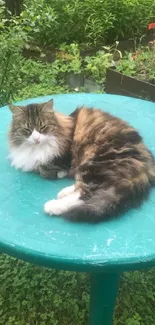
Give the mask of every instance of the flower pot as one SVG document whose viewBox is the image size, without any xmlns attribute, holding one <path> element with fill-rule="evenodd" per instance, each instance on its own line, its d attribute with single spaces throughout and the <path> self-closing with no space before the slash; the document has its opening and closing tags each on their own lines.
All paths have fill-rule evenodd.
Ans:
<svg viewBox="0 0 155 325">
<path fill-rule="evenodd" d="M 91 79 L 87 78 L 84 78 L 84 87 L 83 87 L 85 92 L 89 93 L 94 92 L 100 92 L 101 90 L 101 86 Z"/>
<path fill-rule="evenodd" d="M 118 72 L 113 68 L 109 68 L 107 69 L 106 78 L 105 89 L 107 93 L 113 94 L 117 94 L 122 95 L 150 100 L 154 102 L 155 102 L 155 85 L 151 83 L 138 80 L 136 78 L 127 76 L 119 72 Z"/>
<path fill-rule="evenodd" d="M 79 88 L 84 86 L 84 77 L 82 73 L 76 73 L 68 72 L 70 73 L 66 73 L 66 84 L 71 88 L 76 89 L 74 88 Z"/>
<path fill-rule="evenodd" d="M 90 92 L 98 92 L 102 89 L 101 88 L 96 82 L 89 78 L 85 78 L 83 74 L 84 73 L 75 73 L 69 72 L 68 74 L 67 72 L 65 77 L 66 83 L 70 88 L 75 89 L 83 88 L 84 91 L 89 93 Z"/>
</svg>

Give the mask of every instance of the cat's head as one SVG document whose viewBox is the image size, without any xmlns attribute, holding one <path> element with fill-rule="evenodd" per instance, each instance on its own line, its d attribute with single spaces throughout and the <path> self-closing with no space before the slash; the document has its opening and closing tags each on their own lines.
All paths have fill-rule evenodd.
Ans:
<svg viewBox="0 0 155 325">
<path fill-rule="evenodd" d="M 37 145 L 46 142 L 48 137 L 56 133 L 56 128 L 58 127 L 57 122 L 55 118 L 53 107 L 53 100 L 43 104 L 32 104 L 25 106 L 15 106 L 10 104 L 9 107 L 13 115 L 10 134 L 12 144 L 16 145 L 16 146 L 20 145 L 25 142 L 29 143 L 31 145 Z"/>
<path fill-rule="evenodd" d="M 43 145 L 49 142 L 57 141 L 62 148 L 63 144 L 66 134 L 66 140 L 70 136 L 72 125 L 72 121 L 68 117 L 61 114 L 55 112 L 53 108 L 53 100 L 50 100 L 49 102 L 41 104 L 30 104 L 26 106 L 15 106 L 10 103 L 9 107 L 12 113 L 12 121 L 9 134 L 10 142 L 11 147 L 18 147 L 24 143 L 31 146 L 38 146 Z"/>
</svg>

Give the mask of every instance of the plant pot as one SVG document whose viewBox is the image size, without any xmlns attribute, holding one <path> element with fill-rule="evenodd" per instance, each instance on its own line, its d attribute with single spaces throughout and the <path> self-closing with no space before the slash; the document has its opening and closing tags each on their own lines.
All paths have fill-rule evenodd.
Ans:
<svg viewBox="0 0 155 325">
<path fill-rule="evenodd" d="M 114 94 L 124 95 L 132 97 L 140 98 L 148 100 L 155 102 L 155 85 L 148 82 L 141 81 L 136 79 L 137 78 L 127 76 L 122 74 L 123 73 L 118 72 L 114 69 L 110 68 L 107 69 L 106 78 L 105 89 L 107 93 Z"/>
<path fill-rule="evenodd" d="M 100 92 L 101 90 L 101 86 L 91 79 L 87 78 L 84 78 L 84 85 L 83 90 L 88 93 L 95 92 Z"/>
<path fill-rule="evenodd" d="M 74 88 L 79 88 L 84 86 L 84 77 L 82 73 L 76 73 L 68 72 L 70 73 L 66 73 L 66 78 L 65 76 L 66 82 L 66 84 L 71 88 L 76 89 Z"/>
<path fill-rule="evenodd" d="M 66 73 L 65 79 L 66 83 L 69 87 L 73 89 L 78 88 L 83 88 L 84 91 L 89 93 L 90 92 L 97 92 L 101 91 L 101 86 L 96 83 L 95 81 L 90 78 L 85 78 L 83 73 L 79 73 L 75 74 L 76 73 L 68 72 L 70 73 Z"/>
</svg>

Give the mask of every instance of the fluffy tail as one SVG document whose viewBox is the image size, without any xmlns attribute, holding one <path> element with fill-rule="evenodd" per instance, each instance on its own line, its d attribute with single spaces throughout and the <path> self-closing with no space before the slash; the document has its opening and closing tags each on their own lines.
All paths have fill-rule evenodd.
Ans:
<svg viewBox="0 0 155 325">
<path fill-rule="evenodd" d="M 79 221 L 83 222 L 85 221 L 94 222 L 98 222 L 110 218 L 108 217 L 116 216 L 120 210 L 120 206 L 122 200 L 120 195 L 116 195 L 114 188 L 109 188 L 108 190 L 100 189 L 95 192 L 90 199 L 85 200 L 85 199 L 80 198 L 80 204 L 73 206 L 64 214 L 64 217 L 70 220 L 75 221 Z"/>
</svg>

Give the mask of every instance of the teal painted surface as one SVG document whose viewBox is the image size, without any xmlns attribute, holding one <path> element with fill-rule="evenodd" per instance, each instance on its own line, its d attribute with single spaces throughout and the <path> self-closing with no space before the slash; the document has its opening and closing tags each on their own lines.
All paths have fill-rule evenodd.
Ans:
<svg viewBox="0 0 155 325">
<path fill-rule="evenodd" d="M 59 217 L 50 217 L 45 215 L 43 209 L 44 203 L 48 200 L 56 197 L 56 194 L 65 186 L 67 186 L 72 182 L 68 180 L 47 181 L 34 174 L 28 174 L 17 171 L 10 167 L 7 157 L 8 153 L 7 136 L 7 132 L 8 126 L 11 120 L 11 114 L 6 106 L 0 109 L 0 250 L 17 257 L 31 262 L 50 267 L 54 267 L 75 270 L 97 272 L 123 270 L 155 265 L 155 190 L 152 191 L 148 201 L 144 203 L 140 209 L 131 211 L 119 219 L 94 225 L 86 224 L 77 224 L 66 221 Z M 145 101 L 120 96 L 87 94 L 75 94 L 71 95 L 61 95 L 44 97 L 26 101 L 21 103 L 39 102 L 48 100 L 53 96 L 55 103 L 55 108 L 59 111 L 68 114 L 79 105 L 87 104 L 85 105 L 98 107 L 107 111 L 126 120 L 139 130 L 149 148 L 150 148 L 155 155 L 155 104 Z"/>
<path fill-rule="evenodd" d="M 119 286 L 119 283 L 120 275 L 116 273 L 106 274 L 102 273 L 104 274 L 96 274 L 91 276 L 91 286 L 90 303 L 89 324 L 90 325 L 112 325 L 113 315 L 116 299 Z"/>
</svg>

